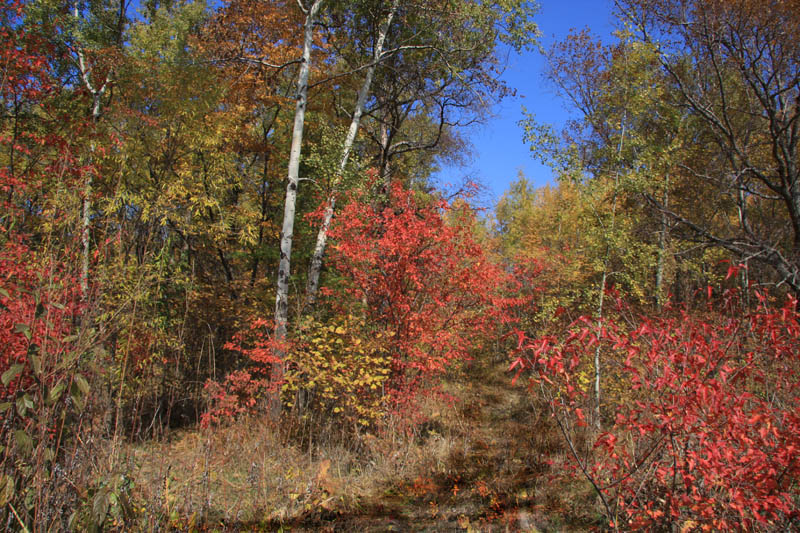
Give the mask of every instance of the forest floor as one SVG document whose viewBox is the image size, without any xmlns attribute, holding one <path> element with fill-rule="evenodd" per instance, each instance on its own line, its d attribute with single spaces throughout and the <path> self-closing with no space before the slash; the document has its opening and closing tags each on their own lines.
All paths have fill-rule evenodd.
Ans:
<svg viewBox="0 0 800 533">
<path fill-rule="evenodd" d="M 236 422 L 233 426 L 212 432 L 198 430 L 179 432 L 164 442 L 132 447 L 129 455 L 139 499 L 150 502 L 148 511 L 175 529 L 209 531 L 432 531 L 585 531 L 597 524 L 591 490 L 566 474 L 567 461 L 559 435 L 547 411 L 536 407 L 524 385 L 512 385 L 505 360 L 474 362 L 446 383 L 443 391 L 455 400 L 451 402 L 431 401 L 424 406 L 426 420 L 405 437 L 361 435 L 358 445 L 336 443 L 334 439 L 300 443 L 278 438 L 269 426 L 253 418 Z"/>
</svg>

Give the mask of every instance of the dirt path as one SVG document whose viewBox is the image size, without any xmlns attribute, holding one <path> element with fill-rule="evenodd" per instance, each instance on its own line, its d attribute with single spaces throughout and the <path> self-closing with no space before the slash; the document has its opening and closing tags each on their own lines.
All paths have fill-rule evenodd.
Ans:
<svg viewBox="0 0 800 533">
<path fill-rule="evenodd" d="M 430 471 L 417 473 L 416 477 L 392 485 L 381 494 L 377 494 L 357 513 L 348 515 L 333 513 L 312 524 L 296 524 L 300 529 L 330 531 L 363 531 L 378 532 L 401 531 L 430 532 L 463 531 L 578 531 L 586 530 L 586 524 L 565 523 L 552 509 L 562 506 L 565 493 L 559 493 L 559 482 L 551 478 L 551 466 L 547 462 L 560 447 L 546 412 L 536 412 L 525 386 L 512 386 L 505 362 L 474 364 L 452 387 L 459 399 L 454 418 L 447 420 L 433 420 L 422 429 L 420 437 L 433 449 L 441 446 L 443 441 L 450 441 L 447 459 Z"/>
<path fill-rule="evenodd" d="M 288 443 L 258 416 L 240 420 L 231 426 L 210 431 L 191 430 L 163 442 L 133 447 L 131 461 L 138 465 L 135 484 L 142 501 L 150 501 L 148 524 L 169 524 L 169 530 L 210 531 L 299 531 L 385 532 L 512 531 L 586 531 L 592 523 L 592 495 L 566 477 L 560 438 L 548 414 L 536 408 L 524 386 L 513 386 L 504 360 L 476 362 L 446 383 L 443 391 L 455 402 L 434 401 L 423 407 L 428 419 L 414 428 L 413 436 L 400 438 L 361 435 L 357 449 L 324 441 L 316 432 L 314 444 L 300 442 Z"/>
</svg>

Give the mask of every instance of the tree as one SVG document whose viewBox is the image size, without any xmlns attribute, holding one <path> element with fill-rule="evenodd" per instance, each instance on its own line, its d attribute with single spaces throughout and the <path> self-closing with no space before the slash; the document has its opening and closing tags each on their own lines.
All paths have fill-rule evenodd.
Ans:
<svg viewBox="0 0 800 533">
<path fill-rule="evenodd" d="M 380 22 L 370 62 L 367 66 L 366 73 L 358 93 L 350 125 L 342 146 L 340 160 L 338 166 L 338 176 L 344 174 L 354 142 L 356 137 L 369 95 L 376 68 L 383 58 L 383 46 L 399 4 L 399 0 L 393 0 L 386 17 Z M 316 242 L 310 264 L 306 292 L 306 305 L 314 306 L 316 300 L 324 252 L 326 245 L 328 232 L 334 212 L 336 200 L 336 185 L 334 182 L 332 194 L 327 198 L 324 212 L 317 235 Z M 381 17 L 383 12 L 379 12 Z"/>
<path fill-rule="evenodd" d="M 0 121 L 0 283 L 0 389 L 2 424 L 0 439 L 4 444 L 0 462 L 0 519 L 9 527 L 39 525 L 52 529 L 64 528 L 59 506 L 75 503 L 75 490 L 55 473 L 63 465 L 71 465 L 79 444 L 73 419 L 83 415 L 90 390 L 87 375 L 90 359 L 100 365 L 101 355 L 89 356 L 98 345 L 96 333 L 80 325 L 86 304 L 80 282 L 83 271 L 76 259 L 82 255 L 81 232 L 75 232 L 74 205 L 69 205 L 61 198 L 75 199 L 74 192 L 82 188 L 81 150 L 82 140 L 73 134 L 88 127 L 85 114 L 64 116 L 57 105 L 70 100 L 68 91 L 58 78 L 58 65 L 65 58 L 52 51 L 48 29 L 63 30 L 62 25 L 43 27 L 29 23 L 23 2 L 5 1 L 0 4 L 0 37 L 5 43 L 0 51 L 0 100 L 3 112 Z"/>
<path fill-rule="evenodd" d="M 69 2 L 64 5 L 43 0 L 31 3 L 26 19 L 28 23 L 38 24 L 50 28 L 52 44 L 63 51 L 61 68 L 76 75 L 78 84 L 90 101 L 86 114 L 91 117 L 92 131 L 88 137 L 88 153 L 85 157 L 84 185 L 81 199 L 82 271 L 80 284 L 84 301 L 89 299 L 92 203 L 95 194 L 94 183 L 99 167 L 95 162 L 99 141 L 104 133 L 100 128 L 100 122 L 114 82 L 114 67 L 122 49 L 127 20 L 127 4 L 121 0 L 117 2 Z M 70 12 L 71 16 L 64 17 L 62 9 Z"/>
<path fill-rule="evenodd" d="M 73 47 L 77 66 L 83 85 L 91 97 L 91 113 L 92 123 L 95 131 L 102 114 L 103 98 L 112 81 L 113 74 L 108 66 L 101 66 L 98 61 L 93 64 L 87 63 L 87 55 L 84 48 L 86 44 L 78 37 Z M 86 174 L 82 203 L 82 243 L 83 247 L 81 285 L 82 297 L 88 301 L 89 281 L 90 230 L 92 184 L 92 172 Z M 119 5 L 119 11 L 116 16 L 117 20 L 116 31 L 112 41 L 115 46 L 121 46 L 126 17 L 125 15 L 126 5 L 122 0 Z M 80 11 L 77 2 L 73 9 L 76 25 L 80 25 Z M 92 141 L 90 151 L 93 156 L 96 148 L 94 140 Z"/>
<path fill-rule="evenodd" d="M 384 182 L 384 190 L 388 191 L 391 184 L 389 163 L 392 158 L 405 153 L 438 149 L 443 139 L 453 135 L 451 128 L 472 123 L 491 103 L 507 95 L 507 88 L 499 79 L 497 48 L 499 42 L 506 42 L 518 51 L 535 43 L 539 32 L 531 19 L 536 7 L 522 0 L 508 5 L 498 3 L 480 4 L 461 2 L 431 8 L 393 2 L 385 19 L 377 9 L 379 23 L 368 21 L 360 26 L 377 27 L 368 38 L 360 35 L 354 40 L 357 55 L 368 56 L 367 73 L 359 90 L 349 132 L 343 146 L 338 174 L 343 173 L 363 113 L 372 118 L 380 133 L 371 133 L 378 147 L 376 163 Z M 335 190 L 327 200 L 309 270 L 306 298 L 309 305 L 315 302 L 329 226 L 334 213 L 336 199 Z M 376 81 L 373 106 L 365 108 L 372 86 L 374 77 Z M 353 64 L 352 51 L 344 50 L 342 54 L 348 65 Z M 450 32 L 452 27 L 465 28 L 457 37 Z"/>
<path fill-rule="evenodd" d="M 227 87 L 223 98 L 226 105 L 220 114 L 223 118 L 235 110 L 240 116 L 239 121 L 231 122 L 226 134 L 237 139 L 236 150 L 242 170 L 253 175 L 244 179 L 243 193 L 252 195 L 259 212 L 255 240 L 250 249 L 249 286 L 254 289 L 263 279 L 260 269 L 272 272 L 279 259 L 279 251 L 272 246 L 272 235 L 278 233 L 282 221 L 276 215 L 276 207 L 283 199 L 278 186 L 285 177 L 282 171 L 291 140 L 292 116 L 295 103 L 291 97 L 295 79 L 293 67 L 298 64 L 298 50 L 302 47 L 304 14 L 291 3 L 265 2 L 238 0 L 224 4 L 201 30 L 197 44 L 207 59 L 213 63 Z M 318 68 L 324 68 L 324 53 L 322 59 L 316 62 Z"/>
<path fill-rule="evenodd" d="M 779 282 L 785 283 L 795 291 L 800 290 L 800 173 L 797 163 L 800 134 L 800 75 L 796 50 L 800 16 L 795 2 L 776 2 L 764 0 L 727 2 L 711 0 L 681 1 L 619 0 L 617 4 L 622 19 L 631 25 L 641 40 L 654 48 L 669 88 L 669 105 L 686 115 L 695 129 L 695 149 L 681 159 L 682 175 L 707 197 L 719 198 L 712 211 L 667 204 L 658 195 L 648 195 L 649 201 L 676 222 L 696 240 L 728 250 L 743 261 L 751 260 L 768 265 L 777 273 Z"/>
<path fill-rule="evenodd" d="M 308 82 L 311 64 L 311 50 L 313 43 L 313 31 L 323 0 L 316 0 L 308 7 L 300 6 L 305 14 L 303 50 L 301 63 L 297 74 L 296 95 L 296 104 L 289 160 L 286 195 L 284 206 L 284 215 L 281 233 L 280 252 L 274 318 L 276 340 L 279 344 L 286 340 L 289 312 L 289 282 L 296 202 L 299 182 L 299 169 L 302 145 L 305 112 L 307 104 Z M 280 351 L 277 355 L 278 361 L 273 366 L 273 380 L 279 383 L 283 374 L 282 360 L 284 355 Z M 280 412 L 280 397 L 276 394 L 271 400 L 272 417 L 277 417 Z"/>
</svg>

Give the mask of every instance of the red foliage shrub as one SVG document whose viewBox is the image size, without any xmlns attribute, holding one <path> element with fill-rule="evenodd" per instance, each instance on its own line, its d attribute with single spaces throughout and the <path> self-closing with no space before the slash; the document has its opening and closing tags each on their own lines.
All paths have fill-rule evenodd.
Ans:
<svg viewBox="0 0 800 533">
<path fill-rule="evenodd" d="M 673 316 L 643 317 L 626 328 L 621 321 L 607 320 L 598 336 L 596 322 L 585 318 L 575 323 L 565 339 L 549 337 L 532 340 L 520 335 L 520 351 L 511 368 L 533 370 L 533 380 L 549 398 L 552 411 L 571 447 L 578 467 L 600 492 L 611 527 L 626 529 L 681 528 L 708 530 L 759 529 L 785 530 L 798 523 L 800 461 L 800 316 L 795 298 L 789 297 L 783 307 L 775 307 L 763 293 L 755 292 L 759 303 L 755 311 L 744 315 L 727 298 L 720 309 L 702 317 L 683 312 L 671 312 Z M 589 368 L 598 342 L 603 352 L 604 377 L 620 379 L 628 391 L 618 398 L 619 405 L 604 405 L 606 418 L 613 420 L 603 433 L 590 435 L 588 449 L 580 449 L 577 427 L 583 425 Z"/>
<path fill-rule="evenodd" d="M 54 192 L 45 190 L 44 184 L 60 178 L 63 186 L 80 171 L 68 144 L 62 136 L 46 128 L 50 100 L 59 92 L 51 72 L 53 59 L 52 46 L 45 37 L 24 24 L 24 2 L 4 1 L 0 4 L 0 38 L 5 44 L 0 50 L 0 97 L 5 102 L 13 102 L 17 109 L 34 109 L 38 112 L 17 119 L 13 130 L 0 135 L 0 148 L 8 154 L 0 171 L 0 347 L 0 374 L 4 375 L 0 399 L 12 398 L 34 383 L 49 385 L 64 380 L 68 362 L 62 360 L 65 354 L 74 352 L 75 317 L 81 312 L 75 272 L 78 263 L 74 239 L 66 237 L 67 242 L 54 242 L 51 234 L 44 233 L 33 222 L 44 222 L 42 226 L 54 228 L 63 223 L 64 211 L 55 208 Z"/>
<path fill-rule="evenodd" d="M 510 320 L 509 308 L 518 301 L 506 297 L 504 291 L 512 281 L 511 276 L 488 258 L 484 249 L 475 238 L 476 223 L 473 212 L 463 203 L 453 205 L 441 200 L 419 199 L 415 193 L 396 184 L 392 187 L 387 204 L 378 206 L 363 195 L 353 195 L 339 214 L 331 230 L 335 243 L 332 254 L 333 264 L 346 281 L 343 291 L 354 299 L 367 304 L 365 311 L 376 328 L 387 333 L 391 341 L 386 348 L 394 362 L 390 391 L 397 406 L 413 397 L 418 387 L 426 378 L 446 370 L 453 362 L 465 360 L 480 343 L 496 337 Z"/>
<path fill-rule="evenodd" d="M 0 344 L 3 348 L 0 358 L 0 372 L 8 377 L 7 386 L 0 387 L 0 399 L 14 398 L 18 390 L 24 390 L 33 383 L 36 374 L 39 380 L 50 385 L 64 377 L 57 369 L 66 367 L 65 354 L 73 353 L 78 340 L 71 335 L 74 330 L 74 317 L 78 315 L 80 309 L 78 285 L 63 265 L 53 262 L 37 263 L 32 251 L 16 239 L 10 239 L 0 246 L 0 333 Z"/>
<path fill-rule="evenodd" d="M 292 346 L 302 360 L 303 349 L 331 368 L 339 364 L 337 358 L 353 357 L 364 346 L 370 346 L 363 356 L 379 362 L 389 359 L 391 370 L 387 381 L 377 375 L 339 376 L 337 385 L 373 392 L 380 381 L 380 393 L 387 396 L 386 406 L 407 413 L 424 383 L 428 391 L 435 388 L 431 378 L 443 372 L 455 362 L 468 359 L 472 350 L 504 333 L 503 328 L 511 320 L 510 309 L 522 300 L 505 296 L 513 289 L 513 277 L 490 259 L 475 237 L 476 220 L 470 208 L 462 202 L 457 208 L 446 202 L 422 197 L 395 184 L 385 205 L 378 206 L 364 192 L 351 194 L 331 228 L 331 261 L 335 282 L 319 291 L 340 316 L 359 316 L 348 329 L 338 322 L 326 327 L 354 342 L 366 341 L 356 349 L 337 349 L 321 331 L 297 331 L 291 345 L 283 347 L 289 362 L 293 359 Z M 209 385 L 214 406 L 204 419 L 206 424 L 240 413 L 261 393 L 257 389 L 282 385 L 269 382 L 269 367 L 275 360 L 275 348 L 263 321 L 255 321 L 250 330 L 225 347 L 245 354 L 252 363 L 245 372 L 233 374 L 221 385 Z M 292 373 L 295 379 L 318 380 L 312 369 L 304 367 Z M 304 388 L 304 383 L 293 383 L 291 387 Z M 332 350 L 331 354 L 319 354 L 322 349 Z M 360 386 L 359 379 L 373 385 Z M 354 383 L 338 383 L 350 379 Z"/>
<path fill-rule="evenodd" d="M 67 479 L 58 473 L 70 470 L 84 442 L 93 440 L 79 420 L 91 396 L 88 372 L 102 367 L 98 335 L 83 317 L 86 306 L 80 295 L 80 236 L 74 215 L 82 173 L 94 171 L 79 161 L 81 136 L 75 134 L 86 122 L 78 117 L 59 116 L 53 109 L 68 96 L 58 81 L 51 37 L 62 29 L 28 23 L 24 2 L 0 1 L 0 98 L 4 103 L 4 128 L 0 133 L 0 149 L 4 156 L 0 172 L 0 411 L 3 421 L 0 430 L 3 452 L 0 472 L 0 517 L 7 526 L 18 523 L 24 529 L 58 528 L 50 517 L 79 500 L 78 475 Z"/>
<path fill-rule="evenodd" d="M 278 347 L 271 334 L 275 329 L 269 321 L 262 319 L 256 319 L 250 325 L 249 330 L 238 333 L 233 340 L 225 345 L 225 349 L 241 352 L 249 359 L 246 369 L 232 371 L 221 383 L 213 381 L 207 382 L 205 388 L 209 398 L 209 409 L 201 416 L 201 426 L 206 427 L 233 418 L 252 409 L 263 396 L 282 384 L 270 381 L 270 370 L 275 362 L 280 362 L 275 354 Z M 284 343 L 280 348 L 281 352 L 286 353 L 290 347 Z"/>
</svg>

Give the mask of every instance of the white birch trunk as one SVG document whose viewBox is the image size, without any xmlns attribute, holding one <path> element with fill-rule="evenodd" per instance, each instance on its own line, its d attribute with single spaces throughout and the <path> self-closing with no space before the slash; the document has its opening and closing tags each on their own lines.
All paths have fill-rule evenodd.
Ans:
<svg viewBox="0 0 800 533">
<path fill-rule="evenodd" d="M 279 383 L 283 375 L 283 361 L 285 354 L 280 345 L 285 342 L 287 335 L 289 283 L 291 264 L 291 255 L 300 163 L 304 124 L 304 118 L 307 105 L 307 93 L 311 62 L 311 50 L 313 42 L 313 28 L 323 0 L 315 0 L 306 13 L 302 58 L 297 79 L 296 107 L 288 168 L 287 187 L 284 208 L 284 214 L 280 242 L 280 259 L 277 280 L 276 300 L 274 316 L 275 328 L 275 340 L 279 346 L 275 354 L 279 360 L 273 364 L 272 373 L 273 382 Z M 277 418 L 280 413 L 280 390 L 273 392 L 270 405 L 272 418 Z"/>
<path fill-rule="evenodd" d="M 619 188 L 619 171 L 616 171 L 613 193 L 612 216 L 610 230 L 606 239 L 606 246 L 602 276 L 599 295 L 597 329 L 597 342 L 594 357 L 594 426 L 598 431 L 602 429 L 601 410 L 601 353 L 604 305 L 604 295 L 609 273 L 609 264 L 610 246 L 607 239 L 613 238 L 616 224 L 616 220 L 617 200 Z M 621 128 L 621 134 L 617 152 L 617 156 L 620 157 L 623 147 L 623 143 L 626 130 L 625 124 L 627 113 L 624 111 Z"/>
<path fill-rule="evenodd" d="M 666 247 L 668 227 L 667 215 L 662 209 L 660 212 L 661 221 L 660 219 L 661 231 L 659 232 L 658 249 L 656 280 L 656 302 L 659 313 L 663 306 L 665 297 L 664 292 L 664 273 L 666 257 Z M 662 200 L 664 208 L 668 208 L 668 203 L 669 197 L 668 193 L 669 189 L 669 176 L 667 176 L 664 190 Z"/>
<path fill-rule="evenodd" d="M 366 75 L 358 94 L 355 108 L 350 125 L 342 150 L 338 171 L 339 178 L 343 175 L 359 128 L 361 119 L 377 65 L 381 59 L 384 43 L 393 18 L 400 0 L 394 0 L 389 13 L 381 25 L 373 53 L 372 63 L 367 70 Z M 306 306 L 310 307 L 315 305 L 319 287 L 319 281 L 329 228 L 334 212 L 337 198 L 334 183 L 334 190 L 328 199 L 321 226 L 318 231 L 314 252 L 310 264 L 306 292 Z"/>
<path fill-rule="evenodd" d="M 91 172 L 85 177 L 82 204 L 82 229 L 81 233 L 82 249 L 82 259 L 80 284 L 81 288 L 81 298 L 84 303 L 88 302 L 89 290 L 89 272 L 90 254 L 91 250 L 90 245 L 90 222 L 91 196 L 93 188 L 93 178 Z M 93 97 L 92 118 L 93 128 L 95 131 L 99 121 L 101 112 L 101 99 L 102 93 L 98 91 L 92 91 Z M 90 164 L 93 163 L 95 150 L 95 142 L 93 139 L 90 146 Z"/>
<path fill-rule="evenodd" d="M 80 281 L 81 299 L 84 304 L 88 301 L 89 283 L 90 243 L 90 199 L 93 184 L 91 174 L 85 178 L 82 202 L 82 228 L 81 235 L 82 255 Z"/>
<path fill-rule="evenodd" d="M 88 303 L 89 287 L 90 239 L 90 226 L 91 196 L 93 188 L 93 180 L 90 172 L 85 178 L 81 210 L 81 243 L 82 249 L 80 283 L 82 303 Z M 80 75 L 85 87 L 92 96 L 92 130 L 94 135 L 102 112 L 102 97 L 110 80 L 110 75 L 106 77 L 102 85 L 98 88 L 91 80 L 91 70 L 87 65 L 82 51 L 79 47 L 77 52 Z M 95 143 L 93 139 L 90 146 L 90 163 L 94 163 Z M 73 14 L 76 20 L 80 17 L 77 6 L 73 7 Z"/>
<path fill-rule="evenodd" d="M 600 355 L 601 349 L 602 321 L 604 309 L 604 296 L 607 279 L 608 264 L 606 259 L 602 276 L 600 290 L 598 308 L 597 343 L 594 356 L 594 414 L 593 418 L 595 427 L 599 430 L 601 427 L 601 362 Z"/>
<path fill-rule="evenodd" d="M 381 161 L 380 176 L 383 181 L 385 190 L 388 192 L 391 187 L 391 178 L 390 173 L 389 152 L 390 145 L 389 132 L 389 128 L 384 121 L 381 125 L 380 133 L 381 153 Z"/>
</svg>

